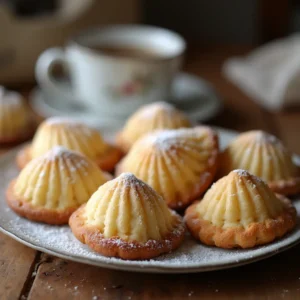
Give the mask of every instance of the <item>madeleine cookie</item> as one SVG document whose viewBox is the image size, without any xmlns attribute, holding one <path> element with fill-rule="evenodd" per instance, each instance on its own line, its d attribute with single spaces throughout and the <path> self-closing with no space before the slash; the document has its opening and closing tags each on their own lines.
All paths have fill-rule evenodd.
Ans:
<svg viewBox="0 0 300 300">
<path fill-rule="evenodd" d="M 35 221 L 53 224 L 66 224 L 71 214 L 82 204 L 86 202 L 89 198 L 98 188 L 101 185 L 112 178 L 112 176 L 101 171 L 96 164 L 81 154 L 77 152 L 72 151 L 60 146 L 56 146 L 41 157 L 34 159 L 22 170 L 17 178 L 11 182 L 7 190 L 7 203 L 15 212 L 22 216 Z"/>
<path fill-rule="evenodd" d="M 167 130 L 154 132 L 147 135 L 134 144 L 130 151 L 116 167 L 116 175 L 125 172 L 130 172 L 148 184 L 163 196 L 169 207 L 175 209 L 181 209 L 185 207 L 200 196 L 211 184 L 217 169 L 218 149 L 218 138 L 216 133 L 208 127 L 200 126 L 189 129 Z"/>
<path fill-rule="evenodd" d="M 266 181 L 271 189 L 275 192 L 286 195 L 292 195 L 300 192 L 300 168 L 292 161 L 292 156 L 279 140 L 274 136 L 262 131 L 250 131 L 240 134 L 237 138 L 233 140 L 221 155 L 220 162 L 221 166 L 220 167 L 219 175 L 224 176 L 234 169 L 244 169 Z"/>
<path fill-rule="evenodd" d="M 175 129 L 185 127 L 191 127 L 191 124 L 187 117 L 182 112 L 178 110 L 172 105 L 165 102 L 156 102 L 151 104 L 143 106 L 130 117 L 127 121 L 124 127 L 118 135 L 117 134 L 116 144 L 122 148 L 124 152 L 128 152 L 131 147 L 139 138 L 148 133 L 158 129 Z"/>
<path fill-rule="evenodd" d="M 23 168 L 31 159 L 36 158 L 44 154 L 53 147 L 58 145 L 63 146 L 71 150 L 77 151 L 83 154 L 95 162 L 102 170 L 111 171 L 114 169 L 115 165 L 120 159 L 122 155 L 121 151 L 112 145 L 105 142 L 97 130 L 72 119 L 55 117 L 46 120 L 40 125 L 31 144 L 27 146 L 21 151 L 17 157 L 17 163 L 20 168 Z"/>
<path fill-rule="evenodd" d="M 73 213 L 69 221 L 69 224 L 75 237 L 81 242 L 86 244 L 95 251 L 103 255 L 113 257 L 117 257 L 130 260 L 145 259 L 149 259 L 171 251 L 179 247 L 184 238 L 185 228 L 181 217 L 167 207 L 162 197 L 155 192 L 151 187 L 139 180 L 133 175 L 128 173 L 124 173 L 117 178 L 108 182 L 100 187 L 91 197 L 89 201 Z"/>
<path fill-rule="evenodd" d="M 296 210 L 288 199 L 283 196 L 274 194 L 266 184 L 259 178 L 243 170 L 234 170 L 228 176 L 224 177 L 218 181 L 207 191 L 202 200 L 192 205 L 186 210 L 185 217 L 187 227 L 195 238 L 208 245 L 212 245 L 223 248 L 249 248 L 268 243 L 276 239 L 281 237 L 294 228 L 296 224 Z"/>
<path fill-rule="evenodd" d="M 0 86 L 0 144 L 5 144 L 18 143 L 24 141 L 28 139 L 33 135 L 35 127 L 35 123 L 31 113 L 27 106 L 25 105 L 24 100 L 21 95 L 15 92 L 5 90 L 4 88 Z"/>
</svg>

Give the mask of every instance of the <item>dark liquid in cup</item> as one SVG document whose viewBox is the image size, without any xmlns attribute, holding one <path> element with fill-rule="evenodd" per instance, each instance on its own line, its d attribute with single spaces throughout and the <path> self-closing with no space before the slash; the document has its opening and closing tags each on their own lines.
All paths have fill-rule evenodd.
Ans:
<svg viewBox="0 0 300 300">
<path fill-rule="evenodd" d="M 90 47 L 94 50 L 100 53 L 105 54 L 111 56 L 128 57 L 133 58 L 137 58 L 145 60 L 153 60 L 161 58 L 161 55 L 154 50 L 152 49 L 141 48 L 128 46 L 116 46 L 102 45 L 100 46 L 96 46 Z"/>
</svg>

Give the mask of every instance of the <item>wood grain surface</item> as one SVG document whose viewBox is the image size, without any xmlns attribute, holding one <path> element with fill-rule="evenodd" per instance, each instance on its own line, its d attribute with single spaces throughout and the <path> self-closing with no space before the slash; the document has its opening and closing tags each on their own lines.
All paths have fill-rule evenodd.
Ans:
<svg viewBox="0 0 300 300">
<path fill-rule="evenodd" d="M 29 248 L 17 242 L 4 234 L 0 233 L 0 300 L 5 299 L 9 300 L 18 299 L 19 295 L 25 292 L 27 281 L 31 278 L 35 263 L 36 251 Z"/>
<path fill-rule="evenodd" d="M 205 273 L 176 275 L 146 274 L 108 270 L 63 260 L 34 251 L 0 234 L 0 299 L 60 300 L 79 299 L 230 299 L 300 299 L 300 245 L 268 259 L 245 266 L 228 270 L 217 271 Z M 193 48 L 187 55 L 186 71 L 202 76 L 213 84 L 224 101 L 224 111 L 208 123 L 241 131 L 260 128 L 275 134 L 284 141 L 291 151 L 300 154 L 300 109 L 274 114 L 265 111 L 220 75 L 223 60 L 230 56 L 245 54 L 251 47 L 244 46 L 232 47 L 209 47 Z"/>
</svg>

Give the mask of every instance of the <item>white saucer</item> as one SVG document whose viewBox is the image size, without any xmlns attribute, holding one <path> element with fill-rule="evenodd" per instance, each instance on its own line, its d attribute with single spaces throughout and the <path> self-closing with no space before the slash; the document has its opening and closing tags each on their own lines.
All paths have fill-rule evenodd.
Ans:
<svg viewBox="0 0 300 300">
<path fill-rule="evenodd" d="M 199 77 L 185 73 L 180 73 L 175 79 L 173 84 L 171 102 L 178 108 L 186 113 L 190 118 L 194 122 L 198 121 L 203 122 L 215 116 L 223 106 L 220 99 L 210 84 Z M 40 115 L 44 117 L 59 116 L 63 116 L 67 115 L 80 120 L 102 130 L 112 126 L 111 123 L 106 120 L 100 119 L 95 112 L 88 110 L 83 106 L 74 103 L 74 105 L 67 105 L 61 101 L 55 101 L 39 88 L 35 88 L 31 94 L 30 101 L 32 108 Z M 117 124 L 114 124 L 116 128 L 123 126 L 124 120 Z M 66 84 L 62 84 L 66 90 L 67 86 Z"/>
<path fill-rule="evenodd" d="M 18 148 L 0 157 L 0 231 L 22 243 L 30 247 L 43 252 L 69 260 L 112 269 L 151 273 L 184 273 L 201 272 L 235 267 L 263 259 L 272 256 L 297 244 L 300 240 L 300 222 L 293 231 L 282 238 L 269 244 L 251 249 L 232 249 L 230 250 L 206 246 L 194 240 L 188 233 L 182 246 L 174 252 L 150 260 L 136 261 L 128 261 L 115 258 L 110 258 L 102 256 L 92 251 L 86 246 L 80 243 L 72 234 L 69 226 L 53 226 L 39 223 L 35 223 L 23 218 L 21 218 L 8 208 L 5 199 L 5 191 L 10 180 L 16 176 L 18 172 L 14 161 Z M 221 147 L 224 147 L 237 134 L 230 131 L 219 128 Z M 298 211 L 298 219 L 300 216 L 300 199 L 299 198 L 292 200 Z"/>
</svg>

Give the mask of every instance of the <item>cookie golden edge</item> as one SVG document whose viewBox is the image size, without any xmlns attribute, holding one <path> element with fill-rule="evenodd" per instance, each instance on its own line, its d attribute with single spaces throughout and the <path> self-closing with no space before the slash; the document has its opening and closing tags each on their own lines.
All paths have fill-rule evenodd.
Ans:
<svg viewBox="0 0 300 300">
<path fill-rule="evenodd" d="M 184 197 L 178 195 L 176 199 L 171 200 L 164 197 L 165 200 L 169 208 L 176 210 L 183 210 L 189 205 L 196 199 L 202 195 L 210 186 L 214 179 L 218 169 L 219 163 L 219 139 L 217 133 L 210 128 L 205 126 L 197 126 L 205 129 L 209 131 L 211 136 L 213 140 L 213 149 L 210 157 L 209 157 L 206 170 L 199 176 L 199 181 L 193 185 L 189 194 Z M 122 161 L 116 166 L 116 177 L 127 171 L 122 169 Z"/>
<path fill-rule="evenodd" d="M 266 182 L 272 191 L 279 194 L 287 196 L 291 196 L 296 195 L 300 193 L 300 167 L 298 164 L 297 169 L 297 176 L 286 179 L 279 180 L 268 182 Z M 216 175 L 216 179 L 219 179 L 228 174 L 229 172 L 233 170 L 233 168 L 228 167 L 228 166 L 225 162 L 229 160 L 228 155 L 226 152 L 222 152 L 219 156 L 219 168 Z"/>
<path fill-rule="evenodd" d="M 300 169 L 298 166 L 298 169 L 299 177 L 296 177 L 290 178 L 287 180 L 281 180 L 270 182 L 267 183 L 271 190 L 276 193 L 288 196 L 296 195 L 300 193 Z"/>
<path fill-rule="evenodd" d="M 78 209 L 78 206 L 61 210 L 61 211 L 53 209 L 49 209 L 38 207 L 33 206 L 23 199 L 15 196 L 13 191 L 16 180 L 17 179 L 13 179 L 10 183 L 6 191 L 6 201 L 9 207 L 15 212 L 19 215 L 32 221 L 44 223 L 54 225 L 61 225 L 68 224 L 69 219 L 72 213 Z M 113 176 L 111 174 L 104 172 L 104 176 L 109 180 L 113 179 Z"/>
<path fill-rule="evenodd" d="M 64 211 L 51 210 L 43 208 L 35 207 L 23 200 L 25 199 L 15 197 L 13 192 L 13 188 L 16 180 L 12 180 L 8 187 L 6 191 L 6 200 L 9 207 L 20 216 L 36 222 L 39 222 L 54 225 L 61 225 L 68 224 L 68 220 L 71 215 L 78 207 L 70 208 L 63 210 Z"/>
<path fill-rule="evenodd" d="M 123 151 L 119 148 L 118 147 L 111 144 L 108 144 L 108 148 L 105 153 L 95 160 L 96 164 L 102 169 L 100 170 L 111 172 L 115 169 L 115 167 L 124 155 Z"/>
<path fill-rule="evenodd" d="M 128 242 L 118 237 L 106 238 L 103 235 L 95 226 L 86 226 L 85 223 L 84 212 L 86 204 L 84 204 L 72 214 L 69 220 L 69 225 L 75 237 L 82 243 L 90 247 L 91 249 L 100 254 L 109 257 L 114 257 L 126 260 L 144 260 L 153 258 L 165 253 L 168 253 L 178 248 L 182 243 L 184 239 L 186 229 L 181 217 L 174 212 L 176 219 L 176 224 L 173 230 L 162 239 L 158 241 L 154 240 L 151 240 L 145 243 L 140 243 L 136 241 Z"/>
<path fill-rule="evenodd" d="M 176 210 L 183 210 L 189 205 L 197 198 L 203 194 L 210 186 L 214 179 L 215 175 L 217 171 L 218 162 L 217 160 L 217 156 L 215 157 L 211 157 L 210 160 L 209 165 L 205 172 L 201 175 L 200 174 L 198 183 L 194 184 L 194 185 L 193 189 L 192 187 L 190 193 L 183 197 L 179 195 L 177 197 L 174 201 L 174 199 L 171 200 L 164 198 L 169 208 Z"/>
<path fill-rule="evenodd" d="M 189 207 L 187 208 L 184 218 L 188 229 L 194 238 L 207 245 L 230 249 L 233 248 L 253 248 L 253 247 L 269 243 L 283 236 L 294 228 L 297 222 L 297 213 L 295 208 L 289 199 L 281 195 L 276 195 L 284 204 L 286 208 L 283 212 L 274 219 L 268 219 L 263 222 L 252 223 L 246 228 L 241 227 L 225 228 L 225 229 L 214 225 L 209 221 L 201 219 L 196 211 L 196 207 L 199 201 L 197 201 Z"/>
<path fill-rule="evenodd" d="M 111 172 L 114 170 L 114 169 L 117 163 L 120 161 L 124 154 L 123 153 L 119 148 L 114 146 L 115 145 L 107 144 L 109 145 L 107 151 L 100 157 L 93 161 L 104 171 Z M 30 153 L 29 155 L 30 149 L 30 144 L 24 146 L 24 148 L 19 151 L 16 157 L 16 163 L 19 169 L 23 169 L 30 160 L 31 162 Z"/>
<path fill-rule="evenodd" d="M 123 137 L 122 133 L 124 132 L 121 131 L 117 133 L 115 138 L 115 142 L 118 147 L 125 153 L 127 153 L 130 149 L 132 145 L 130 144 L 132 143 L 126 142 L 126 141 Z"/>
</svg>

